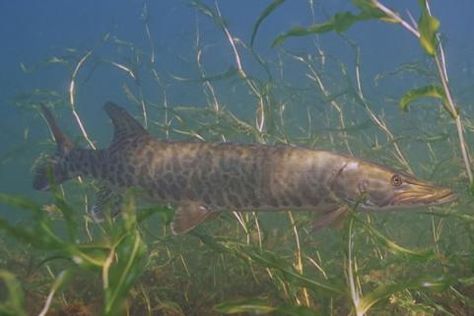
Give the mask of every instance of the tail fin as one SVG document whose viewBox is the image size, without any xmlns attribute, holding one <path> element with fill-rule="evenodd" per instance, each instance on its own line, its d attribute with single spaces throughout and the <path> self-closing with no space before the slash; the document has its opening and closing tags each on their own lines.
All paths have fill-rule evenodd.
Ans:
<svg viewBox="0 0 474 316">
<path fill-rule="evenodd" d="M 43 191 L 50 190 L 50 183 L 59 184 L 68 179 L 69 179 L 68 173 L 63 163 L 63 160 L 74 147 L 73 143 L 60 129 L 57 124 L 55 119 L 50 110 L 43 105 L 41 105 L 41 111 L 48 124 L 54 139 L 57 145 L 57 153 L 49 157 L 36 168 L 33 184 L 34 189 Z"/>
</svg>

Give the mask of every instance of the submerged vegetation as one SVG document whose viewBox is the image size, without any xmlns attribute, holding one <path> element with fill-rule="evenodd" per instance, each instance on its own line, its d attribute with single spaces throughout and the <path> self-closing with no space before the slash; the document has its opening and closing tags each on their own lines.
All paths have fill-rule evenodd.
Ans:
<svg viewBox="0 0 474 316">
<path fill-rule="evenodd" d="M 305 28 L 297 27 L 275 37 L 273 49 L 279 53 L 276 60 L 266 59 L 257 52 L 259 32 L 267 20 L 285 5 L 285 0 L 272 0 L 253 24 L 249 43 L 235 37 L 216 3 L 212 6 L 200 1 L 189 2 L 199 17 L 221 33 L 230 52 L 232 67 L 216 73 L 209 72 L 204 61 L 206 50 L 200 31 L 196 29 L 194 59 L 188 62 L 199 75 L 187 78 L 167 73 L 160 66 L 148 17 L 148 2 L 143 6 L 142 19 L 148 44 L 147 50 L 108 33 L 90 50 L 67 49 L 63 56 L 50 58 L 36 66 L 20 65 L 25 72 L 41 73 L 42 68 L 58 65 L 69 71 L 66 98 L 62 91 L 36 89 L 13 100 L 15 105 L 39 119 L 38 104 L 46 104 L 70 115 L 85 144 L 94 149 L 97 144 L 81 116 L 81 102 L 76 101 L 99 68 L 118 70 L 125 75 L 121 83 L 123 96 L 140 111 L 142 123 L 158 137 L 212 141 L 242 141 L 274 144 L 287 143 L 334 150 L 391 165 L 454 188 L 459 192 L 459 201 L 453 205 L 400 213 L 379 214 L 352 212 L 338 230 L 311 232 L 312 215 L 304 212 L 268 213 L 225 213 L 185 236 L 173 237 L 168 227 L 174 211 L 163 206 L 142 205 L 131 192 L 127 197 L 127 208 L 120 218 L 95 225 L 86 213 L 97 184 L 81 180 L 57 187 L 41 202 L 22 196 L 0 194 L 2 239 L 0 245 L 0 315 L 197 315 L 230 314 L 328 315 L 435 315 L 468 315 L 474 308 L 474 216 L 471 211 L 472 177 L 466 128 L 470 133 L 474 124 L 454 101 L 449 83 L 446 59 L 439 33 L 440 22 L 431 14 L 427 1 L 420 1 L 420 18 L 409 22 L 377 0 L 354 0 L 355 12 L 339 12 L 325 22 Z M 366 96 L 361 57 L 364 48 L 351 41 L 343 32 L 372 20 L 397 24 L 418 38 L 427 60 L 401 66 L 390 74 L 378 74 L 376 80 L 401 80 L 400 75 L 413 75 L 426 81 L 419 86 L 386 98 L 388 105 L 398 105 L 404 112 L 403 123 L 396 121 L 397 114 L 387 115 Z M 310 41 L 320 34 L 333 32 L 354 54 L 354 64 L 345 64 L 315 41 L 313 52 L 298 53 L 285 48 L 285 43 L 297 35 L 300 41 Z M 205 104 L 178 104 L 168 95 L 172 85 L 198 88 Z M 296 82 L 292 80 L 290 66 L 302 70 L 305 78 Z M 19 211 L 21 219 L 15 224 L 8 215 Z M 36 145 L 46 152 L 52 144 L 42 142 Z M 426 96 L 439 107 L 423 106 Z M 314 11 L 313 0 L 307 6 Z M 246 66 L 254 62 L 255 70 Z"/>
</svg>

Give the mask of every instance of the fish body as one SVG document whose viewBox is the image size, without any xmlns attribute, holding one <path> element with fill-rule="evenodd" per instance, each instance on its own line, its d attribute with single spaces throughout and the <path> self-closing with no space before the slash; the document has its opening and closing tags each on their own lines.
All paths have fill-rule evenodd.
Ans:
<svg viewBox="0 0 474 316">
<path fill-rule="evenodd" d="M 93 212 L 99 218 L 106 205 L 116 214 L 120 210 L 123 192 L 129 188 L 139 188 L 150 199 L 159 203 L 170 203 L 176 206 L 176 215 L 171 227 L 176 234 L 189 231 L 213 213 L 223 211 L 265 210 L 272 211 L 298 209 L 327 214 L 317 226 L 324 226 L 340 215 L 347 204 L 358 204 L 361 208 L 380 209 L 410 207 L 445 203 L 455 198 L 451 190 L 418 180 L 413 177 L 379 165 L 352 157 L 328 152 L 293 146 L 249 145 L 222 143 L 171 141 L 160 140 L 151 136 L 141 125 L 122 108 L 110 102 L 104 106 L 114 125 L 114 138 L 110 148 L 99 150 L 76 148 L 60 130 L 49 110 L 43 108 L 44 114 L 49 123 L 58 146 L 58 152 L 49 162 L 39 169 L 34 181 L 34 187 L 39 190 L 47 190 L 52 182 L 59 183 L 77 176 L 93 177 L 104 184 Z"/>
</svg>

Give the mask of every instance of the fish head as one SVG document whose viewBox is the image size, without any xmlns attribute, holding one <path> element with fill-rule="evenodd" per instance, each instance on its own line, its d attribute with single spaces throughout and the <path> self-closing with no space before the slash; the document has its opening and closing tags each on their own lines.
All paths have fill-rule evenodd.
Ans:
<svg viewBox="0 0 474 316">
<path fill-rule="evenodd" d="M 433 184 L 429 182 L 420 180 L 411 175 L 386 167 L 372 163 L 361 161 L 350 161 L 343 166 L 338 172 L 335 177 L 334 194 L 346 202 L 357 205 L 364 209 L 382 210 L 387 209 L 411 208 L 437 205 L 447 203 L 455 200 L 456 196 L 451 189 Z"/>
</svg>

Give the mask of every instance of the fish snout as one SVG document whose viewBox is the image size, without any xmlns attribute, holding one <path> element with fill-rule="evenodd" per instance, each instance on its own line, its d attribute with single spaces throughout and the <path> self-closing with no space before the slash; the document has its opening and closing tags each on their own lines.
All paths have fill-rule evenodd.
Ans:
<svg viewBox="0 0 474 316">
<path fill-rule="evenodd" d="M 457 195 L 449 188 L 426 184 L 420 184 L 411 184 L 406 188 L 401 190 L 392 198 L 391 205 L 397 207 L 405 207 L 426 206 L 439 205 L 444 204 L 455 201 L 457 199 Z"/>
</svg>

